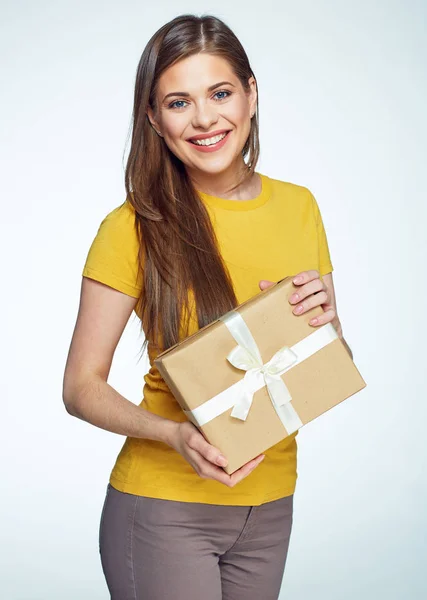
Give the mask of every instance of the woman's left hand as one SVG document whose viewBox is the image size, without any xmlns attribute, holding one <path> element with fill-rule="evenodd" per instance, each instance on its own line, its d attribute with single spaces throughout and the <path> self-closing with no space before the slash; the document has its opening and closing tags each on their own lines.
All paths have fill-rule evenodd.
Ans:
<svg viewBox="0 0 427 600">
<path fill-rule="evenodd" d="M 324 312 L 308 322 L 314 326 L 323 325 L 332 321 L 336 318 L 336 311 L 332 303 L 330 293 L 325 283 L 320 278 L 318 270 L 307 270 L 299 273 L 293 277 L 293 283 L 297 286 L 301 286 L 288 299 L 291 304 L 297 304 L 293 311 L 294 314 L 298 316 L 317 306 L 321 306 Z M 260 280 L 259 285 L 260 289 L 263 290 L 271 286 L 273 282 L 265 280 Z"/>
</svg>

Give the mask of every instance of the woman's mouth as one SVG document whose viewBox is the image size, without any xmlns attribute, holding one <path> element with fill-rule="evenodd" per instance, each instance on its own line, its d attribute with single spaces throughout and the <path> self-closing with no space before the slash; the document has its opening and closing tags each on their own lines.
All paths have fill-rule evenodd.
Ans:
<svg viewBox="0 0 427 600">
<path fill-rule="evenodd" d="M 188 140 L 193 147 L 199 151 L 204 152 L 212 152 L 217 150 L 223 147 L 227 140 L 229 136 L 230 131 L 216 135 L 210 138 L 206 138 L 201 140 Z"/>
</svg>

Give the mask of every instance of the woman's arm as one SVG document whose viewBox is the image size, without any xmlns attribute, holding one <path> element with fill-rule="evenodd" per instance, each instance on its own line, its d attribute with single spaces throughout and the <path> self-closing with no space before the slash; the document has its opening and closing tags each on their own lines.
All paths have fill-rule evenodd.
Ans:
<svg viewBox="0 0 427 600">
<path fill-rule="evenodd" d="M 96 281 L 83 276 L 79 310 L 66 364 L 63 382 L 63 399 L 66 409 L 70 414 L 106 430 L 127 436 L 150 439 L 170 444 L 171 437 L 175 432 L 178 423 L 155 415 L 141 408 L 125 398 L 107 383 L 114 352 L 129 318 L 136 304 L 137 299 Z"/>
</svg>

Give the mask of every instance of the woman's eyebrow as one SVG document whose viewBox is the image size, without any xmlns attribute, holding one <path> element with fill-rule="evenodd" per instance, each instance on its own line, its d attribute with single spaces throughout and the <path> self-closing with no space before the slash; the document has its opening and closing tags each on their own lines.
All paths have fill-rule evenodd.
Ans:
<svg viewBox="0 0 427 600">
<path fill-rule="evenodd" d="M 191 95 L 187 92 L 170 92 L 172 93 L 168 93 L 163 99 L 162 102 L 163 102 L 168 98 L 172 96 L 182 96 L 187 97 Z M 233 87 L 236 87 L 230 82 L 226 81 L 222 81 L 222 82 L 217 83 L 209 87 L 207 91 L 209 92 L 214 90 L 216 88 L 223 85 L 229 85 Z"/>
</svg>

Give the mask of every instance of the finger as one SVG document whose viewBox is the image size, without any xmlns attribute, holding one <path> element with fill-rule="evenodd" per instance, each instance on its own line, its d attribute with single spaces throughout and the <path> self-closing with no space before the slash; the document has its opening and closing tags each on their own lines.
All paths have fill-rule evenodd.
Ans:
<svg viewBox="0 0 427 600">
<path fill-rule="evenodd" d="M 293 283 L 298 285 L 302 285 L 311 281 L 314 279 L 319 278 L 319 272 L 316 270 L 308 270 L 299 273 L 293 277 Z"/>
<path fill-rule="evenodd" d="M 233 487 L 252 472 L 262 461 L 265 457 L 265 455 L 260 455 L 249 462 L 233 473 L 230 477 L 231 483 L 231 487 Z"/>
<path fill-rule="evenodd" d="M 269 287 L 274 284 L 274 282 L 267 280 L 262 280 L 260 281 L 259 282 L 259 286 L 261 290 L 267 289 Z"/>
<path fill-rule="evenodd" d="M 207 442 L 201 433 L 195 430 L 194 435 L 189 436 L 187 443 L 189 447 L 196 451 L 205 459 L 211 463 L 221 466 L 226 466 L 228 462 L 226 458 L 222 455 L 220 450 Z"/>
<path fill-rule="evenodd" d="M 289 303 L 294 304 L 313 294 L 317 293 L 321 291 L 326 291 L 326 287 L 324 283 L 319 279 L 315 279 L 305 284 L 297 289 L 289 298 Z"/>
<path fill-rule="evenodd" d="M 330 308 L 320 315 L 317 316 L 310 320 L 309 323 L 310 325 L 317 326 L 323 325 L 330 322 L 334 320 L 336 316 L 336 311 L 332 308 Z"/>
<path fill-rule="evenodd" d="M 303 314 L 309 310 L 315 307 L 320 306 L 325 303 L 326 303 L 328 298 L 326 292 L 322 291 L 318 293 L 310 296 L 303 301 L 298 303 L 298 305 L 293 309 L 292 313 L 298 316 Z"/>
<path fill-rule="evenodd" d="M 199 453 L 195 450 L 189 448 L 188 452 L 193 461 L 194 464 L 192 465 L 198 475 L 203 478 L 216 480 L 230 487 L 230 476 L 220 467 L 213 464 L 207 460 Z"/>
<path fill-rule="evenodd" d="M 262 461 L 265 457 L 265 455 L 260 455 L 248 463 L 244 465 L 230 476 L 231 482 L 231 486 L 234 486 L 250 474 Z"/>
</svg>

